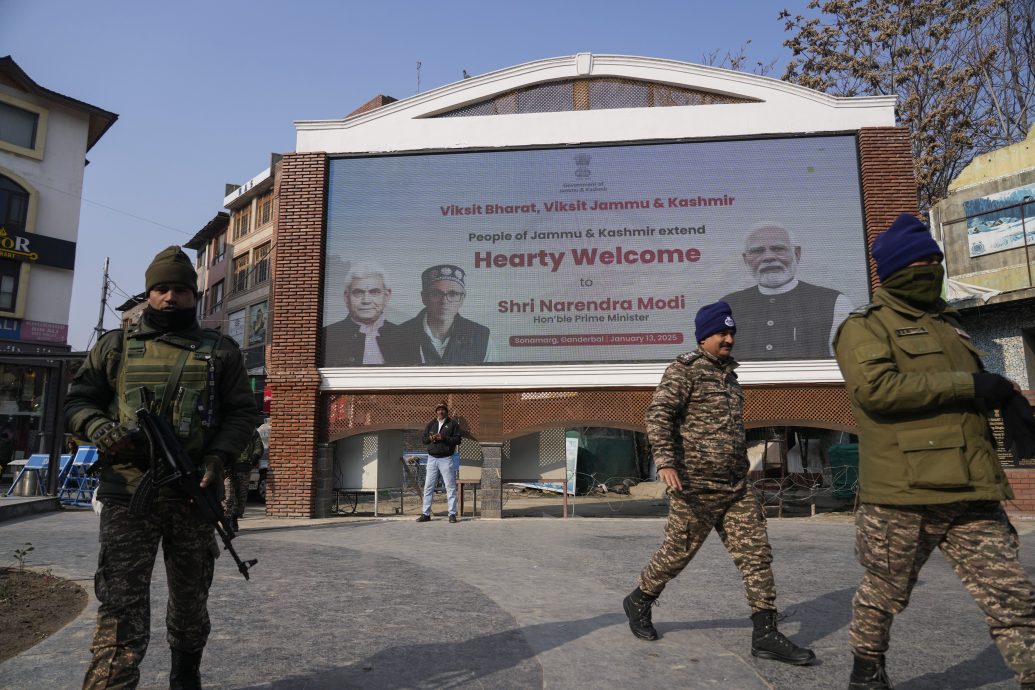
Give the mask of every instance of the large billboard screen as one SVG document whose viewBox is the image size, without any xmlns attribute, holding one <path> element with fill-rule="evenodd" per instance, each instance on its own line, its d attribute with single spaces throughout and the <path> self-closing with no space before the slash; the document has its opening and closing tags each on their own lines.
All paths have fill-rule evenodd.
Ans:
<svg viewBox="0 0 1035 690">
<path fill-rule="evenodd" d="M 324 366 L 638 362 L 663 361 L 696 347 L 693 317 L 700 306 L 724 298 L 732 305 L 738 329 L 734 354 L 740 360 L 826 359 L 832 356 L 830 341 L 838 323 L 869 296 L 855 137 L 814 137 L 527 150 L 507 150 L 331 159 L 329 167 L 323 334 Z"/>
</svg>

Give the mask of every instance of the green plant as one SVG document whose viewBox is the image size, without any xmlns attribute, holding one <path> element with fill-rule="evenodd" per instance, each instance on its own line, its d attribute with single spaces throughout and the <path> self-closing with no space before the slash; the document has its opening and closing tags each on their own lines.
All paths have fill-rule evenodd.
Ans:
<svg viewBox="0 0 1035 690">
<path fill-rule="evenodd" d="M 14 555 L 19 564 L 19 569 L 24 569 L 26 557 L 27 557 L 28 553 L 34 550 L 33 544 L 25 542 L 22 547 L 15 549 Z"/>
</svg>

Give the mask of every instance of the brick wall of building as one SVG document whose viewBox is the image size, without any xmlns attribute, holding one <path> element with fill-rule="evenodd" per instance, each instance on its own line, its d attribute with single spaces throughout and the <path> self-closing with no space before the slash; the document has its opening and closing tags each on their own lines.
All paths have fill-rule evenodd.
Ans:
<svg viewBox="0 0 1035 690">
<path fill-rule="evenodd" d="M 323 233 L 328 158 L 322 153 L 286 154 L 281 163 L 275 194 L 278 217 L 274 240 L 272 311 L 276 316 L 267 368 L 272 397 L 268 484 L 266 512 L 269 516 L 315 518 L 315 473 L 316 447 L 324 426 L 320 407 L 317 363 L 321 317 Z"/>
</svg>

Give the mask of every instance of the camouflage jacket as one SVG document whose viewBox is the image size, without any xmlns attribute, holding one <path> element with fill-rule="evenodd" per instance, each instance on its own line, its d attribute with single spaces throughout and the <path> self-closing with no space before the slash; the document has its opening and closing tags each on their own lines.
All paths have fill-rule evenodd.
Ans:
<svg viewBox="0 0 1035 690">
<path fill-rule="evenodd" d="M 969 500 L 1005 500 L 1014 496 L 995 452 L 985 404 L 975 397 L 973 374 L 982 368 L 980 354 L 955 318 L 955 312 L 943 305 L 933 313 L 916 308 L 879 287 L 873 294 L 874 303 L 854 311 L 841 325 L 834 342 L 837 360 L 844 377 L 858 431 L 860 446 L 860 497 L 863 502 L 882 504 L 933 504 Z"/>
<path fill-rule="evenodd" d="M 218 341 L 212 354 L 214 364 L 213 421 L 203 429 L 200 447 L 191 457 L 199 464 L 205 454 L 221 455 L 225 466 L 237 458 L 249 441 L 259 419 L 240 350 L 232 339 L 216 334 Z M 120 420 L 118 392 L 120 370 L 123 365 L 124 332 L 116 329 L 102 335 L 73 379 L 66 398 L 64 410 L 70 431 L 88 439 L 108 422 Z M 149 465 L 145 450 L 135 443 L 132 449 L 103 460 L 98 497 L 128 500 Z M 149 328 L 143 321 L 124 336 L 128 340 L 159 341 L 168 345 L 193 350 L 201 344 L 205 332 L 198 326 L 182 331 L 164 334 Z M 164 486 L 160 495 L 175 495 L 175 490 Z"/>
<path fill-rule="evenodd" d="M 745 477 L 749 466 L 747 459 L 743 420 L 743 392 L 734 370 L 737 364 L 732 358 L 724 362 L 705 352 L 698 350 L 680 355 L 666 370 L 647 410 L 645 421 L 656 468 L 676 468 L 684 482 L 710 482 L 733 483 Z"/>
</svg>

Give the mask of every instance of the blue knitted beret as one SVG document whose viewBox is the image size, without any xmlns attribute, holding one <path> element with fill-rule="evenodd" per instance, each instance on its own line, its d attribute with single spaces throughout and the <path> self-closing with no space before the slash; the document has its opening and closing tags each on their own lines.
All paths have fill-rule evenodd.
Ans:
<svg viewBox="0 0 1035 690">
<path fill-rule="evenodd" d="M 871 253 L 876 263 L 879 278 L 884 281 L 893 274 L 915 261 L 934 255 L 945 256 L 931 235 L 928 227 L 911 214 L 904 213 L 899 215 L 889 228 L 878 236 L 873 243 Z"/>
<path fill-rule="evenodd" d="M 695 337 L 697 342 L 701 342 L 711 335 L 724 330 L 736 331 L 736 325 L 732 315 L 731 307 L 724 301 L 717 302 L 700 308 L 695 317 Z"/>
</svg>

